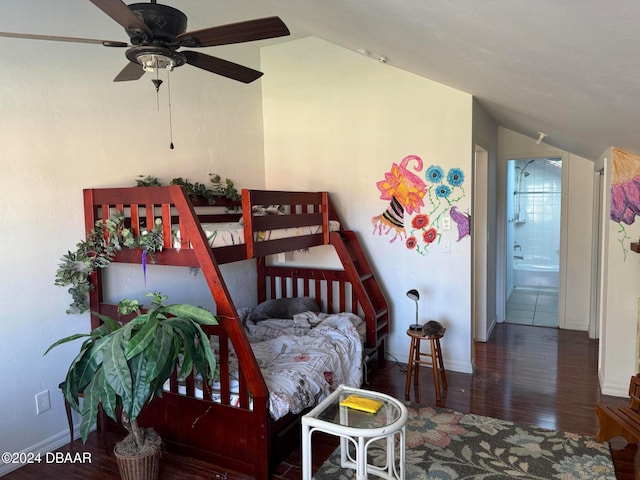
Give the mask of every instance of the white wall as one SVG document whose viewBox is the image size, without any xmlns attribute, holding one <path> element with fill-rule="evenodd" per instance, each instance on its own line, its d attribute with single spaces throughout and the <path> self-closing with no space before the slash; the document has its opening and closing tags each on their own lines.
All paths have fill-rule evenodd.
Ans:
<svg viewBox="0 0 640 480">
<path fill-rule="evenodd" d="M 563 188 L 566 210 L 563 214 L 563 223 L 566 228 L 567 236 L 564 269 L 565 300 L 564 307 L 564 328 L 574 330 L 588 330 L 591 316 L 590 310 L 591 272 L 592 266 L 591 259 L 593 219 L 592 215 L 594 198 L 593 179 L 593 162 L 578 156 L 570 154 L 567 162 L 563 162 L 563 173 L 564 179 Z"/>
<path fill-rule="evenodd" d="M 265 140 L 266 184 L 268 188 L 285 188 L 328 190 L 348 227 L 357 232 L 372 262 L 390 304 L 392 326 L 388 344 L 389 353 L 406 363 L 409 343 L 405 328 L 414 321 L 415 307 L 405 294 L 410 288 L 417 288 L 422 295 L 419 304 L 421 320 L 434 319 L 441 321 L 448 329 L 442 346 L 447 369 L 465 372 L 471 372 L 470 288 L 470 237 L 458 241 L 455 226 L 441 237 L 451 242 L 451 253 L 443 253 L 442 243 L 434 246 L 425 257 L 405 248 L 401 240 L 390 243 L 392 237 L 373 233 L 372 218 L 382 213 L 389 205 L 389 200 L 382 201 L 376 185 L 393 164 L 411 154 L 421 156 L 426 167 L 435 164 L 444 168 L 458 167 L 464 170 L 466 195 L 458 204 L 460 211 L 471 212 L 472 99 L 469 95 L 380 63 L 315 38 L 299 40 L 262 49 L 262 63 L 272 74 L 263 80 Z"/>
<path fill-rule="evenodd" d="M 611 185 L 613 181 L 611 168 L 613 150 L 609 149 L 598 161 L 598 165 L 604 165 L 605 180 L 603 218 L 604 233 L 602 274 L 604 281 L 604 287 L 602 293 L 601 310 L 602 314 L 600 336 L 600 363 L 599 374 L 602 392 L 606 394 L 622 396 L 628 395 L 629 378 L 637 373 L 636 358 L 638 323 L 638 301 L 640 289 L 640 255 L 630 250 L 630 242 L 637 242 L 640 237 L 640 223 L 636 217 L 634 224 L 628 225 L 611 220 L 609 216 L 611 205 Z M 640 158 L 636 157 L 636 163 L 640 163 Z"/>
<path fill-rule="evenodd" d="M 174 151 L 169 149 L 166 82 L 160 89 L 160 113 L 156 109 L 156 95 L 148 74 L 137 82 L 115 83 L 111 80 L 124 64 L 123 51 L 88 45 L 3 39 L 0 62 L 0 216 L 4 225 L 0 232 L 2 276 L 0 295 L 3 311 L 0 317 L 0 364 L 4 366 L 0 394 L 0 452 L 43 451 L 69 442 L 61 393 L 56 389 L 78 347 L 62 346 L 43 358 L 44 349 L 64 335 L 89 331 L 88 315 L 69 316 L 64 313 L 71 299 L 64 288 L 53 285 L 59 258 L 84 236 L 82 189 L 87 187 L 132 186 L 137 175 L 154 175 L 165 181 L 179 176 L 207 183 L 209 171 L 235 180 L 239 187 L 264 187 L 264 170 L 260 82 L 246 86 L 184 65 L 171 76 Z M 254 47 L 237 48 L 217 52 L 235 61 L 260 69 L 259 53 Z M 50 390 L 52 409 L 37 416 L 34 395 L 44 390 Z M 138 290 L 145 288 L 139 278 L 131 283 Z M 0 476 L 12 467 L 0 465 Z"/>
</svg>

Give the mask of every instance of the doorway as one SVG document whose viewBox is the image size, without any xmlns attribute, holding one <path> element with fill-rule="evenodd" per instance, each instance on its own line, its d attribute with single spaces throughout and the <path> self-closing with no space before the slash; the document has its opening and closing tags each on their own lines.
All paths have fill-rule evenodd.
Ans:
<svg viewBox="0 0 640 480">
<path fill-rule="evenodd" d="M 507 161 L 506 236 L 506 297 L 505 322 L 537 326 L 558 327 L 558 302 L 560 258 L 561 212 L 562 186 L 562 159 L 558 157 L 543 157 L 539 158 L 513 159 Z"/>
<path fill-rule="evenodd" d="M 475 219 L 484 219 L 484 221 L 472 221 L 472 273 L 473 284 L 472 293 L 472 338 L 476 341 L 486 342 L 493 326 L 487 317 L 488 251 L 489 236 L 487 223 L 488 213 L 488 185 L 489 169 L 488 151 L 477 144 L 474 150 L 474 157 L 473 176 L 474 180 L 473 197 L 473 210 Z"/>
</svg>

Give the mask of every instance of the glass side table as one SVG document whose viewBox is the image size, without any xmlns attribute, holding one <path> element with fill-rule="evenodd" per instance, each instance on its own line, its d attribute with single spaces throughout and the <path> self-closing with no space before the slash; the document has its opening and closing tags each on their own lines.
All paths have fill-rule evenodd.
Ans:
<svg viewBox="0 0 640 480">
<path fill-rule="evenodd" d="M 312 480 L 312 462 L 311 439 L 313 433 L 318 431 L 340 437 L 340 445 L 341 467 L 356 469 L 356 480 L 365 480 L 371 474 L 390 480 L 404 480 L 405 454 L 405 426 L 408 415 L 406 407 L 398 400 L 386 394 L 349 387 L 342 385 L 302 418 L 302 480 Z M 364 398 L 382 401 L 382 407 L 375 413 L 362 412 L 339 404 L 352 393 Z M 367 462 L 367 452 L 371 443 L 381 439 L 386 439 L 386 464 L 382 466 L 373 465 Z M 395 455 L 395 440 L 397 436 L 399 440 L 399 459 Z"/>
</svg>

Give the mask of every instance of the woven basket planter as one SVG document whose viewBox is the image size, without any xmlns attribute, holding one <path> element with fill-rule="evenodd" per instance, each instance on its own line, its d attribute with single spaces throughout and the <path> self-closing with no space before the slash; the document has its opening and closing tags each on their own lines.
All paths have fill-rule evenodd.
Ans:
<svg viewBox="0 0 640 480">
<path fill-rule="evenodd" d="M 159 466 L 161 454 L 161 450 L 145 455 L 131 456 L 124 456 L 119 454 L 114 450 L 122 480 L 157 480 L 159 471 Z"/>
</svg>

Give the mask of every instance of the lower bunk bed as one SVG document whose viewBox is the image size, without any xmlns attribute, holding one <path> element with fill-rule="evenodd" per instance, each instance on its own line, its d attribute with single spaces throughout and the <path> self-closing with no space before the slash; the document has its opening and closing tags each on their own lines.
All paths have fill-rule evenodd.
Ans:
<svg viewBox="0 0 640 480">
<path fill-rule="evenodd" d="M 249 474 L 257 478 L 270 478 L 275 467 L 300 444 L 300 417 L 340 385 L 360 386 L 363 380 L 366 325 L 361 317 L 344 309 L 330 313 L 340 305 L 349 305 L 348 300 L 335 293 L 333 298 L 339 300 L 333 307 L 327 302 L 326 291 L 348 291 L 348 282 L 338 277 L 342 272 L 288 268 L 277 279 L 284 289 L 282 293 L 291 295 L 291 282 L 306 283 L 312 296 L 268 298 L 254 309 L 238 309 L 238 316 L 260 374 L 265 390 L 251 389 L 248 378 L 252 371 L 242 359 L 242 347 L 236 350 L 225 329 L 228 318 L 220 317 L 220 325 L 207 329 L 219 368 L 219 380 L 210 386 L 202 385 L 197 377 L 191 376 L 179 382 L 175 373 L 167 383 L 162 397 L 156 399 L 146 407 L 138 418 L 140 425 L 154 427 L 171 451 L 209 461 L 220 468 Z M 287 315 L 280 314 L 282 300 L 318 305 L 310 310 L 294 309 Z M 112 424 L 111 428 L 121 432 L 120 427 Z M 104 304 L 103 311 L 109 311 L 111 307 Z M 268 276 L 263 279 L 269 284 L 272 279 Z"/>
<path fill-rule="evenodd" d="M 248 474 L 258 479 L 269 479 L 276 465 L 300 444 L 300 415 L 324 398 L 340 383 L 358 386 L 362 380 L 363 357 L 378 354 L 378 363 L 384 363 L 384 343 L 389 327 L 387 305 L 371 268 L 353 232 L 346 230 L 329 202 L 328 193 L 254 192 L 243 190 L 240 218 L 244 232 L 242 243 L 218 247 L 210 241 L 212 215 L 199 213 L 180 186 L 85 190 L 85 226 L 88 233 L 98 219 L 106 220 L 113 211 L 124 213 L 131 228 L 138 234 L 161 218 L 165 233 L 164 250 L 155 255 L 156 264 L 200 267 L 215 302 L 219 325 L 205 328 L 218 359 L 218 381 L 213 385 L 201 385 L 193 375 L 179 383 L 175 372 L 165 387 L 165 392 L 146 407 L 138 418 L 140 425 L 153 427 L 172 451 L 207 460 L 221 468 Z M 217 264 L 255 258 L 259 305 L 252 311 L 236 309 Z M 340 270 L 269 265 L 265 256 L 316 245 L 333 245 L 344 267 Z M 114 316 L 115 306 L 104 302 L 102 270 L 92 276 L 93 291 L 89 295 L 91 311 Z M 274 230 L 300 226 L 320 225 L 320 229 L 292 239 L 262 234 Z M 310 301 L 318 308 L 287 310 L 286 317 L 264 309 Z M 139 263 L 141 252 L 122 251 L 114 258 L 115 262 Z M 260 210 L 264 204 L 283 206 L 285 215 L 264 216 Z M 277 358 L 285 358 L 295 369 L 268 371 Z M 308 336 L 322 337 L 314 355 Z M 312 364 L 317 367 L 313 377 L 305 368 Z M 99 316 L 92 315 L 92 327 L 99 325 Z M 307 207 L 308 199 L 318 199 L 315 206 Z"/>
</svg>

